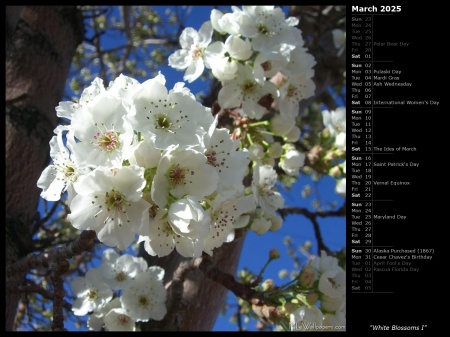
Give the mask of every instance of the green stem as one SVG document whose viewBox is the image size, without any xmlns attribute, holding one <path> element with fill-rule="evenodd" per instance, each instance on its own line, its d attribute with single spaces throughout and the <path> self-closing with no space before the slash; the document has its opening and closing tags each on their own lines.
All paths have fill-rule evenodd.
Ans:
<svg viewBox="0 0 450 337">
<path fill-rule="evenodd" d="M 247 124 L 251 127 L 253 127 L 263 125 L 269 125 L 269 121 L 262 121 L 258 122 Z"/>
<path fill-rule="evenodd" d="M 249 133 L 247 133 L 246 136 L 251 146 L 252 144 L 253 146 L 253 142 Z"/>
<path fill-rule="evenodd" d="M 262 130 L 258 130 L 259 133 L 267 134 L 269 135 L 276 136 L 278 135 L 274 133 L 269 131 Z"/>
</svg>

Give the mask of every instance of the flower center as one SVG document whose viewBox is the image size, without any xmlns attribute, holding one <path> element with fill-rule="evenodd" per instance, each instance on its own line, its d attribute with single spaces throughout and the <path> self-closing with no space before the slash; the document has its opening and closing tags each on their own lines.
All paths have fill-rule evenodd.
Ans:
<svg viewBox="0 0 450 337">
<path fill-rule="evenodd" d="M 195 46 L 192 51 L 192 56 L 193 60 L 196 60 L 202 57 L 203 56 L 203 52 L 201 47 Z"/>
<path fill-rule="evenodd" d="M 105 203 L 107 206 L 108 213 L 112 210 L 110 209 L 116 209 L 120 211 L 123 211 L 123 206 L 126 202 L 126 199 L 124 195 L 117 191 L 116 192 L 114 189 L 109 192 L 106 192 L 105 197 Z"/>
<path fill-rule="evenodd" d="M 272 69 L 272 63 L 269 61 L 267 61 L 261 64 L 261 65 L 264 71 L 267 71 Z"/>
<path fill-rule="evenodd" d="M 172 228 L 168 222 L 166 222 L 163 229 L 163 232 L 166 233 L 166 236 L 173 235 L 174 233 L 173 229 Z"/>
<path fill-rule="evenodd" d="M 116 149 L 120 146 L 119 135 L 119 133 L 114 131 L 108 131 L 104 133 L 97 132 L 94 138 L 97 142 L 97 145 L 103 150 L 110 152 Z"/>
<path fill-rule="evenodd" d="M 250 81 L 251 80 L 247 80 L 241 85 L 241 89 L 244 94 L 248 94 L 252 93 L 256 90 L 257 86 L 256 82 Z"/>
<path fill-rule="evenodd" d="M 138 300 L 138 304 L 141 306 L 146 307 L 149 305 L 149 301 L 148 301 L 147 297 L 146 297 L 142 295 L 141 295 Z"/>
<path fill-rule="evenodd" d="M 269 29 L 263 24 L 259 24 L 258 28 L 257 29 L 258 33 L 262 35 L 268 35 L 269 33 Z"/>
<path fill-rule="evenodd" d="M 89 292 L 88 297 L 89 300 L 94 300 L 98 298 L 98 295 L 96 290 L 91 289 Z"/>
<path fill-rule="evenodd" d="M 127 277 L 125 273 L 121 271 L 121 272 L 116 275 L 116 277 L 117 281 L 121 282 L 127 279 Z"/>
<path fill-rule="evenodd" d="M 297 87 L 292 85 L 289 85 L 287 91 L 287 96 L 291 98 L 295 96 L 299 96 L 298 95 Z"/>
<path fill-rule="evenodd" d="M 70 166 L 66 166 L 64 175 L 67 179 L 72 181 L 76 180 L 75 171 L 75 169 L 74 168 Z"/>
<path fill-rule="evenodd" d="M 129 317 L 123 314 L 121 314 L 118 316 L 118 320 L 120 324 L 124 324 L 128 323 L 129 319 Z"/>
<path fill-rule="evenodd" d="M 169 171 L 169 177 L 168 175 L 169 182 L 173 185 L 178 185 L 184 182 L 185 177 L 186 177 L 185 173 L 186 169 L 179 167 L 178 163 L 177 165 L 172 167 Z"/>
<path fill-rule="evenodd" d="M 169 129 L 172 125 L 173 124 L 166 114 L 158 114 L 157 116 L 156 114 L 155 127 L 157 129 L 161 129 L 165 130 Z"/>
<path fill-rule="evenodd" d="M 207 164 L 208 164 L 214 167 L 218 167 L 220 165 L 217 162 L 216 154 L 218 154 L 214 151 L 212 151 L 206 154 L 207 160 Z"/>
</svg>

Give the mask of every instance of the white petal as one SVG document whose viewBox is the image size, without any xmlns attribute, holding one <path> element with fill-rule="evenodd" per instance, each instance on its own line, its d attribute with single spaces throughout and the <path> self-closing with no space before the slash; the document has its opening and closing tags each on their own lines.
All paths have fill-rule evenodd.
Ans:
<svg viewBox="0 0 450 337">
<path fill-rule="evenodd" d="M 198 59 L 189 64 L 189 65 L 186 70 L 183 78 L 185 81 L 192 82 L 198 78 L 199 77 L 200 77 L 204 70 L 204 64 L 202 59 Z"/>
<path fill-rule="evenodd" d="M 218 100 L 219 104 L 222 108 L 235 108 L 239 106 L 241 104 L 242 100 L 242 92 L 238 86 L 229 84 L 224 86 L 223 86 L 219 92 L 218 96 Z"/>
<path fill-rule="evenodd" d="M 184 49 L 179 49 L 169 56 L 168 61 L 169 66 L 173 67 L 173 68 L 181 70 L 187 68 L 190 63 L 191 63 L 191 59 L 188 57 L 189 53 L 189 51 Z"/>
</svg>

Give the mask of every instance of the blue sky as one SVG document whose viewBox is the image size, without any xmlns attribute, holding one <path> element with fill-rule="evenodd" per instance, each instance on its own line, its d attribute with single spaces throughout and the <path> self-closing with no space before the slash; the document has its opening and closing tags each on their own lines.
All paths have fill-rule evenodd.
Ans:
<svg viewBox="0 0 450 337">
<path fill-rule="evenodd" d="M 275 232 L 269 232 L 261 236 L 250 231 L 247 235 L 238 269 L 246 267 L 257 274 L 265 263 L 270 249 L 277 248 L 282 254 L 281 258 L 271 263 L 264 274 L 264 278 L 273 278 L 276 284 L 283 284 L 287 281 L 279 279 L 278 272 L 284 268 L 290 271 L 294 269 L 292 258 L 286 255 L 287 247 L 283 244 L 283 240 L 288 234 L 298 246 L 306 241 L 312 241 L 312 252 L 317 252 L 317 244 L 311 222 L 303 216 L 295 215 L 289 215 L 279 230 Z M 301 197 L 301 191 L 306 184 L 316 187 L 324 205 L 335 200 L 338 204 L 338 208 L 343 202 L 343 198 L 334 193 L 335 180 L 329 177 L 323 179 L 316 183 L 306 176 L 301 176 L 298 182 L 294 184 L 292 190 L 287 192 L 280 189 L 285 198 L 285 205 L 303 207 L 313 210 L 312 204 L 317 194 L 305 199 Z M 345 218 L 318 218 L 325 244 L 332 250 L 338 250 L 345 247 L 346 233 Z M 199 29 L 202 23 L 208 20 L 212 6 L 192 6 L 192 12 L 185 20 L 185 26 Z M 183 73 L 167 66 L 161 68 L 161 72 L 165 76 L 167 81 L 166 85 L 170 90 L 176 82 L 183 82 Z M 219 316 L 214 329 L 216 331 L 233 331 L 237 329 L 236 325 L 229 323 L 229 317 Z M 185 85 L 195 94 L 201 91 L 207 91 L 208 87 L 205 82 L 198 80 Z M 103 40 L 107 47 L 118 42 L 107 38 Z M 254 330 L 254 322 L 245 326 L 250 330 Z M 234 302 L 234 295 L 230 294 L 228 302 Z M 230 9 L 230 6 L 220 6 L 219 9 Z M 69 329 L 74 329 L 69 322 L 66 322 Z M 160 5 L 159 10 L 163 11 L 167 8 Z"/>
</svg>

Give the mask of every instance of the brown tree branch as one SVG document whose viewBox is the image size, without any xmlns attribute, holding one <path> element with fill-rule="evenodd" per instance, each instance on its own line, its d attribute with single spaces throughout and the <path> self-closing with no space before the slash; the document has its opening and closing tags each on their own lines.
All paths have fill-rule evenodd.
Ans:
<svg viewBox="0 0 450 337">
<path fill-rule="evenodd" d="M 38 285 L 34 282 L 30 280 L 27 280 L 28 285 L 23 285 L 16 287 L 11 287 L 11 286 L 6 288 L 7 291 L 13 293 L 36 293 L 49 300 L 53 301 L 54 297 L 53 293 L 45 289 Z M 69 311 L 72 309 L 72 305 L 68 302 L 64 300 L 62 304 L 65 309 Z"/>
<path fill-rule="evenodd" d="M 293 214 L 303 215 L 307 218 L 312 222 L 318 244 L 318 253 L 323 250 L 329 255 L 331 254 L 331 250 L 324 243 L 317 217 L 329 217 L 333 216 L 338 217 L 346 217 L 346 202 L 340 208 L 334 211 L 326 211 L 312 212 L 305 208 L 297 207 L 288 207 L 277 210 L 283 219 L 288 215 Z"/>
<path fill-rule="evenodd" d="M 6 267 L 6 281 L 9 282 L 18 279 L 27 273 L 30 269 L 34 269 L 43 266 L 47 266 L 51 267 L 52 260 L 58 261 L 62 261 L 64 260 L 80 254 L 85 251 L 91 251 L 94 246 L 94 241 L 96 237 L 95 231 L 83 231 L 77 239 L 65 246 L 54 249 L 50 251 L 35 255 L 32 252 L 25 257 L 11 264 Z"/>
<path fill-rule="evenodd" d="M 50 264 L 50 268 L 51 272 L 50 277 L 52 281 L 54 289 L 53 312 L 53 316 L 52 331 L 68 331 L 64 327 L 64 323 L 63 306 L 65 294 L 64 285 L 64 281 L 63 274 L 68 270 L 70 265 L 68 261 L 64 259 L 59 259 L 56 254 L 52 259 Z"/>
</svg>

